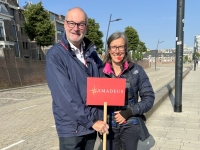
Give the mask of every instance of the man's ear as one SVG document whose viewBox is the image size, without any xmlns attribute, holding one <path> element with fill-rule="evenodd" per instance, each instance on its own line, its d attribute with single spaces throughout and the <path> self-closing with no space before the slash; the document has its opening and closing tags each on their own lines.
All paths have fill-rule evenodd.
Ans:
<svg viewBox="0 0 200 150">
<path fill-rule="evenodd" d="M 89 29 L 89 25 L 87 23 L 86 28 L 87 31 Z"/>
<path fill-rule="evenodd" d="M 64 29 L 66 32 L 66 28 L 67 24 L 65 20 L 64 21 Z"/>
<path fill-rule="evenodd" d="M 85 35 L 88 35 L 88 31 L 89 27 L 90 26 L 86 25 L 85 30 Z"/>
</svg>

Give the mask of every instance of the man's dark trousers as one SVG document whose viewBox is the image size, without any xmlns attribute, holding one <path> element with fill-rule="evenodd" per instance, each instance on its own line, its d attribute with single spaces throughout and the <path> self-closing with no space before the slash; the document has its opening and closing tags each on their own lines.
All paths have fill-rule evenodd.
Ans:
<svg viewBox="0 0 200 150">
<path fill-rule="evenodd" d="M 93 150 L 94 148 L 95 143 L 97 134 L 95 131 L 94 133 L 93 133 L 86 135 L 74 137 L 59 137 L 59 140 L 60 150 Z"/>
</svg>

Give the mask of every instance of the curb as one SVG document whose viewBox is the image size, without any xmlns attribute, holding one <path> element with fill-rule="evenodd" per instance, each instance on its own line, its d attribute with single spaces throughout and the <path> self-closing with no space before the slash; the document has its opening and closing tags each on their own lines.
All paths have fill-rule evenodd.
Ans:
<svg viewBox="0 0 200 150">
<path fill-rule="evenodd" d="M 40 86 L 47 85 L 47 83 L 42 83 L 44 84 L 38 84 L 26 86 L 24 86 L 13 88 L 4 89 L 0 90 L 0 92 L 8 91 L 13 90 L 22 89 L 31 87 L 35 87 Z"/>
<path fill-rule="evenodd" d="M 159 89 L 155 92 L 155 99 L 153 107 L 146 113 L 144 114 L 147 120 L 155 111 L 162 103 L 172 92 L 175 88 L 175 78 L 172 80 L 168 83 Z M 183 80 L 187 74 L 192 70 L 193 66 L 192 65 L 186 68 L 188 69 L 184 71 L 183 74 Z"/>
</svg>

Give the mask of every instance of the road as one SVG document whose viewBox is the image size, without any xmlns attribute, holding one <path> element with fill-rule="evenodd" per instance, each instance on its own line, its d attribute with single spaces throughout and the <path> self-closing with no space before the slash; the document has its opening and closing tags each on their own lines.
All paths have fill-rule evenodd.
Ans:
<svg viewBox="0 0 200 150">
<path fill-rule="evenodd" d="M 0 150 L 8 150 L 6 149 L 13 150 L 58 150 L 58 140 L 51 108 L 51 104 L 52 100 L 51 97 L 50 92 L 46 84 L 43 85 L 24 88 L 19 88 L 10 90 L 6 90 L 0 91 L 0 121 L 1 119 L 0 128 Z M 166 84 L 174 78 L 175 68 L 173 67 L 158 67 L 156 71 L 152 68 L 146 70 L 153 87 L 155 91 L 161 87 Z"/>
</svg>

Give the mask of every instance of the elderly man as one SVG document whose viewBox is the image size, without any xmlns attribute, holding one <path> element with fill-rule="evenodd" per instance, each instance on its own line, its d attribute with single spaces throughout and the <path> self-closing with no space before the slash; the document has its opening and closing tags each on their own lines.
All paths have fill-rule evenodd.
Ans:
<svg viewBox="0 0 200 150">
<path fill-rule="evenodd" d="M 84 37 L 88 28 L 88 19 L 86 13 L 80 8 L 75 7 L 69 10 L 66 15 L 64 23 L 65 34 L 63 34 L 62 40 L 58 43 L 53 46 L 48 52 L 46 58 L 46 76 L 48 85 L 51 91 L 53 102 L 53 112 L 54 116 L 59 139 L 60 150 L 93 150 L 97 134 L 95 130 L 101 134 L 108 133 L 108 126 L 105 122 L 101 121 L 103 117 L 103 112 L 102 108 L 96 107 L 91 107 L 86 105 L 86 89 L 87 77 L 99 77 L 99 70 L 102 66 L 102 62 L 98 56 L 96 52 L 95 45 L 88 39 Z"/>
</svg>

